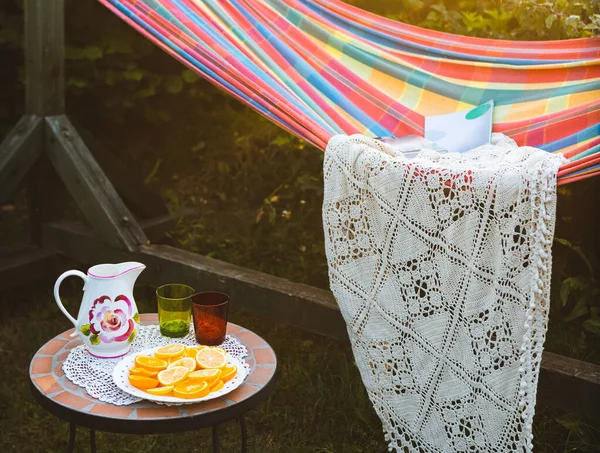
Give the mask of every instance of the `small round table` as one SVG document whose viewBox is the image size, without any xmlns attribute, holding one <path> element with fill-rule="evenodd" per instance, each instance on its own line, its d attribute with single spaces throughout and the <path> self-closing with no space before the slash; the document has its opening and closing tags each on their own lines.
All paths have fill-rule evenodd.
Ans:
<svg viewBox="0 0 600 453">
<path fill-rule="evenodd" d="M 71 349 L 81 344 L 81 340 L 71 338 L 74 328 L 55 337 L 38 350 L 32 359 L 30 366 L 31 392 L 41 406 L 56 416 L 70 423 L 69 452 L 74 450 L 76 426 L 89 427 L 91 452 L 95 452 L 95 430 L 118 433 L 134 434 L 173 433 L 193 430 L 206 427 L 213 427 L 213 452 L 220 452 L 218 424 L 233 419 L 238 419 L 240 423 L 242 452 L 246 452 L 246 432 L 244 414 L 266 399 L 274 390 L 276 363 L 275 353 L 266 341 L 251 331 L 229 322 L 227 333 L 236 338 L 247 347 L 250 372 L 243 384 L 233 391 L 219 398 L 195 404 L 176 406 L 157 405 L 147 400 L 125 406 L 110 405 L 92 397 L 85 390 L 69 381 L 64 374 L 62 366 Z M 158 324 L 157 314 L 141 314 L 141 325 Z"/>
</svg>

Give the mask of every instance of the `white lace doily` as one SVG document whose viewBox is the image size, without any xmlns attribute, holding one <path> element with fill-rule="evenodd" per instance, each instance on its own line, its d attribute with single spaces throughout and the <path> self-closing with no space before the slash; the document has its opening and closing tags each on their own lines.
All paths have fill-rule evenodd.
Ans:
<svg viewBox="0 0 600 453">
<path fill-rule="evenodd" d="M 71 350 L 63 365 L 63 370 L 67 378 L 78 386 L 85 388 L 88 394 L 104 402 L 120 406 L 132 404 L 141 400 L 119 389 L 113 381 L 113 369 L 122 358 L 110 359 L 105 359 L 94 357 L 87 352 L 83 344 Z M 167 338 L 160 334 L 159 326 L 154 325 L 150 326 L 140 326 L 137 336 L 132 345 L 129 355 L 138 353 L 143 350 L 155 347 L 167 345 L 175 342 L 190 346 L 197 346 L 192 327 L 188 336 L 181 338 Z M 227 335 L 226 339 L 220 347 L 224 348 L 230 356 L 237 358 L 240 362 L 244 363 L 247 373 L 249 373 L 249 366 L 244 360 L 248 353 L 246 347 L 233 337 Z"/>
</svg>

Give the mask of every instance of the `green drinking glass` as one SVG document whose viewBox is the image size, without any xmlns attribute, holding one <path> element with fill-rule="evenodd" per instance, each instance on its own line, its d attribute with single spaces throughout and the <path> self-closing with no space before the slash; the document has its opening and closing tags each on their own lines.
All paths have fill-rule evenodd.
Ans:
<svg viewBox="0 0 600 453">
<path fill-rule="evenodd" d="M 182 284 L 167 284 L 160 287 L 156 290 L 160 331 L 163 336 L 174 338 L 184 337 L 190 332 L 191 313 L 191 296 L 195 293 L 194 289 L 189 286 Z"/>
</svg>

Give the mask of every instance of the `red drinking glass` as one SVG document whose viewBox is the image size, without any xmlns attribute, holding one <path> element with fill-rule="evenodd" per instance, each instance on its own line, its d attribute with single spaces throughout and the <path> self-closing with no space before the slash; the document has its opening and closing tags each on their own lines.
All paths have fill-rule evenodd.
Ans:
<svg viewBox="0 0 600 453">
<path fill-rule="evenodd" d="M 195 294 L 191 297 L 193 317 L 196 341 L 202 345 L 212 346 L 221 344 L 225 340 L 227 325 L 227 320 L 229 301 L 229 295 L 218 292 L 210 291 Z"/>
</svg>

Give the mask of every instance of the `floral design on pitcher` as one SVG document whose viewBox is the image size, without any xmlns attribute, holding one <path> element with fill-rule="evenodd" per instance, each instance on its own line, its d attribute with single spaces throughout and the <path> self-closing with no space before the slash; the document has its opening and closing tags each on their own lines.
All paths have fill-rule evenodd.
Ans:
<svg viewBox="0 0 600 453">
<path fill-rule="evenodd" d="M 88 336 L 92 344 L 119 342 L 127 340 L 130 344 L 136 336 L 135 322 L 139 322 L 139 313 L 132 314 L 132 305 L 130 299 L 123 295 L 118 296 L 113 300 L 109 297 L 105 295 L 95 300 L 89 312 L 89 319 L 90 323 L 81 326 L 81 331 L 84 335 Z"/>
</svg>

